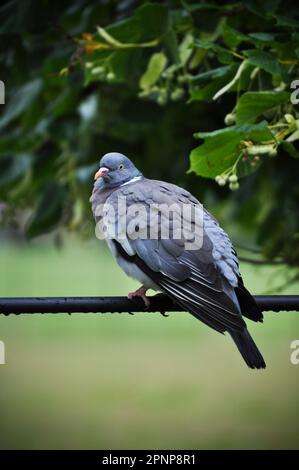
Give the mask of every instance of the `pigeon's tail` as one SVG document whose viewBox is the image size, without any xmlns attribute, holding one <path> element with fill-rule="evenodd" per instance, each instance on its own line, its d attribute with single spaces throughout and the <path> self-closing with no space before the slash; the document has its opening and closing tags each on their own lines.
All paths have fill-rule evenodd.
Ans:
<svg viewBox="0 0 299 470">
<path fill-rule="evenodd" d="M 261 369 L 266 368 L 265 362 L 261 354 L 249 333 L 246 328 L 241 331 L 236 331 L 230 330 L 229 332 L 237 347 L 242 356 L 249 368 L 256 369 Z"/>
</svg>

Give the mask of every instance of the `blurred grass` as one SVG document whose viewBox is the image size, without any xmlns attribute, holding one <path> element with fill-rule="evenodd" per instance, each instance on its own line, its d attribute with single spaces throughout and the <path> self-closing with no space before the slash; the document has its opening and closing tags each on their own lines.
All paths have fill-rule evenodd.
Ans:
<svg viewBox="0 0 299 470">
<path fill-rule="evenodd" d="M 299 423 L 296 417 L 299 386 L 299 368 L 290 364 L 290 341 L 299 338 L 299 313 L 279 313 L 265 313 L 265 323 L 258 325 L 248 322 L 249 327 L 267 362 L 267 371 L 251 371 L 246 367 L 231 340 L 210 330 L 188 314 L 174 313 L 165 319 L 158 314 L 119 314 L 32 315 L 0 317 L 0 340 L 5 341 L 7 364 L 0 367 L 0 449 L 76 448 L 80 449 L 97 448 L 210 448 L 299 448 Z M 58 250 L 48 242 L 37 241 L 27 245 L 1 245 L 0 250 L 0 296 L 30 296 L 123 295 L 138 285 L 124 275 L 115 263 L 104 245 L 98 242 L 67 239 L 64 249 Z M 282 274 L 277 268 L 242 265 L 242 272 L 248 288 L 256 295 L 281 282 Z M 284 293 L 298 293 L 298 285 L 293 284 Z"/>
</svg>

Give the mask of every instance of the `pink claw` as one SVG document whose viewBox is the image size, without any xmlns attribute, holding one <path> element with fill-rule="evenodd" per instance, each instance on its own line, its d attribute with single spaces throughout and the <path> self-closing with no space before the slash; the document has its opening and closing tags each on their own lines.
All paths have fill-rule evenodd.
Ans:
<svg viewBox="0 0 299 470">
<path fill-rule="evenodd" d="M 136 297 L 138 297 L 142 298 L 147 308 L 150 306 L 150 301 L 148 297 L 147 298 L 146 293 L 148 289 L 143 286 L 142 286 L 136 290 L 136 291 L 128 293 L 127 297 L 131 300 L 132 299 Z"/>
</svg>

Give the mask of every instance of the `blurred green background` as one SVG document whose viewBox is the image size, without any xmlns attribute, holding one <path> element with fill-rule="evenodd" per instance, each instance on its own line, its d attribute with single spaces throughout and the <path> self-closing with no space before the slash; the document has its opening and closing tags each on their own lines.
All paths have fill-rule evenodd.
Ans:
<svg viewBox="0 0 299 470">
<path fill-rule="evenodd" d="M 208 449 L 259 448 L 299 448 L 299 423 L 297 418 L 299 379 L 299 367 L 290 363 L 290 342 L 299 337 L 299 313 L 276 313 L 266 312 L 264 324 L 257 325 L 248 321 L 249 327 L 266 360 L 268 368 L 264 371 L 252 371 L 247 368 L 230 338 L 217 334 L 186 313 L 172 313 L 167 319 L 158 314 L 97 314 L 0 316 L 0 339 L 5 342 L 7 365 L 0 365 L 0 448 L 5 449 L 24 449 L 161 448 Z M 28 245 L 2 244 L 0 251 L 0 296 L 29 296 L 124 295 L 138 284 L 125 276 L 113 261 L 104 244 L 98 241 L 81 241 L 66 237 L 63 249 L 59 250 L 48 241 L 35 241 Z M 241 265 L 245 282 L 251 291 L 257 294 L 281 281 L 280 269 Z M 298 285 L 294 284 L 284 293 L 297 293 Z"/>
</svg>

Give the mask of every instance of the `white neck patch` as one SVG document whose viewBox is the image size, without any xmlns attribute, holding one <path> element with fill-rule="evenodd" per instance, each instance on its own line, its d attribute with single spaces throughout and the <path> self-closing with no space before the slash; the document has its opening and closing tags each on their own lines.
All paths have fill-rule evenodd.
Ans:
<svg viewBox="0 0 299 470">
<path fill-rule="evenodd" d="M 135 177 L 134 177 L 128 181 L 122 184 L 121 186 L 122 186 L 138 181 L 142 179 L 142 176 L 137 176 Z"/>
</svg>

